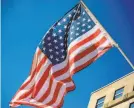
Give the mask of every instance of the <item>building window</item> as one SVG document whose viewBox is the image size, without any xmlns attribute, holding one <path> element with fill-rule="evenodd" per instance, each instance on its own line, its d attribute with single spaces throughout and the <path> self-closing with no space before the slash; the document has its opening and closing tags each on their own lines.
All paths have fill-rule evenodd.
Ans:
<svg viewBox="0 0 134 108">
<path fill-rule="evenodd" d="M 105 97 L 101 97 L 103 98 L 98 99 L 96 104 L 96 108 L 102 108 L 104 103 Z"/>
<path fill-rule="evenodd" d="M 134 103 L 131 103 L 130 106 L 130 108 L 134 108 Z"/>
<path fill-rule="evenodd" d="M 123 94 L 124 88 L 121 88 L 115 91 L 114 99 L 120 98 Z"/>
</svg>

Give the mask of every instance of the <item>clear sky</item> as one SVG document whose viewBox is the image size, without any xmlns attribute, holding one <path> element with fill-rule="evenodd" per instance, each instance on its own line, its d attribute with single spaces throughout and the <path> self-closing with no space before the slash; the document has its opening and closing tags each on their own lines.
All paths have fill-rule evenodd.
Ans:
<svg viewBox="0 0 134 108">
<path fill-rule="evenodd" d="M 9 108 L 9 103 L 12 98 L 25 79 L 26 79 L 29 73 L 34 53 L 37 46 L 44 34 L 50 27 L 53 23 L 59 19 L 70 9 L 76 4 L 77 4 L 79 0 L 2 0 L 2 108 Z M 86 68 L 80 71 L 79 73 L 75 74 L 73 78 L 77 88 L 73 91 L 68 93 L 65 97 L 64 104 L 62 108 L 87 108 L 90 97 L 90 93 L 105 85 L 127 74 L 133 70 L 131 68 L 116 48 L 112 48 L 111 50 L 106 53 L 100 58 L 95 62 Z M 134 0 L 83 0 L 89 8 L 94 14 L 101 23 L 125 52 L 134 65 Z M 30 108 L 24 106 L 21 108 Z"/>
</svg>

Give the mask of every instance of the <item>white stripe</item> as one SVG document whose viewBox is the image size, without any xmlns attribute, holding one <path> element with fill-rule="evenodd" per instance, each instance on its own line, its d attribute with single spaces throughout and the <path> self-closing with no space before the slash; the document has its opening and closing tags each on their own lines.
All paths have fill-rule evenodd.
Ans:
<svg viewBox="0 0 134 108">
<path fill-rule="evenodd" d="M 48 101 L 52 100 L 57 84 L 57 81 L 55 80 L 53 80 L 53 82 L 49 96 L 43 101 L 44 104 L 50 102 Z"/>
<path fill-rule="evenodd" d="M 40 69 L 37 75 L 36 74 L 35 81 L 37 85 L 40 79 L 41 79 L 44 74 L 44 73 L 51 63 L 49 59 L 47 59 Z"/>
<path fill-rule="evenodd" d="M 63 80 L 69 77 L 70 75 L 71 77 L 70 71 L 66 70 L 66 71 L 68 71 L 63 74 L 55 78 L 55 79 L 59 81 L 62 80 Z"/>
<path fill-rule="evenodd" d="M 60 103 L 64 95 L 65 92 L 66 94 L 66 86 L 64 84 L 60 89 L 58 96 L 55 103 L 50 106 L 57 107 L 58 107 L 58 106 Z"/>
<path fill-rule="evenodd" d="M 38 100 L 42 97 L 42 93 L 43 95 L 47 90 L 49 86 L 50 82 L 50 75 L 45 82 L 40 90 L 35 98 L 37 100 Z"/>
</svg>

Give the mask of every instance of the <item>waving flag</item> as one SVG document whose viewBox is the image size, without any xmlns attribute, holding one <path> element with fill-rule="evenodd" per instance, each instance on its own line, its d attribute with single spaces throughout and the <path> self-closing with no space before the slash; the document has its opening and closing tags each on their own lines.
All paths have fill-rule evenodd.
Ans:
<svg viewBox="0 0 134 108">
<path fill-rule="evenodd" d="M 41 41 L 38 46 L 34 57 L 31 71 L 29 76 L 26 80 L 22 85 L 12 100 L 10 104 L 10 106 L 15 107 L 19 106 L 22 104 L 32 106 L 34 106 L 38 108 L 60 108 L 63 104 L 63 99 L 64 97 L 69 91 L 74 90 L 75 86 L 72 78 L 73 74 L 74 74 L 87 66 L 92 63 L 103 54 L 112 47 L 112 42 L 107 38 L 107 34 L 102 30 L 101 29 L 100 25 L 95 23 L 87 13 L 85 9 L 83 8 L 81 4 L 78 4 L 66 14 L 50 28 Z"/>
</svg>

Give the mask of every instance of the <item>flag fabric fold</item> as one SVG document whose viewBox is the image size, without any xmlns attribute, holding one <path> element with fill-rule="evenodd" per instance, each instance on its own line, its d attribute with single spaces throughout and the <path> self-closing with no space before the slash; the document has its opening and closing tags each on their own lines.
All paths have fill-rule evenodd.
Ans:
<svg viewBox="0 0 134 108">
<path fill-rule="evenodd" d="M 19 89 L 16 94 L 11 101 L 10 104 L 11 107 L 17 107 L 21 105 L 26 105 L 33 106 L 39 108 L 61 108 L 63 104 L 64 97 L 68 92 L 73 90 L 75 89 L 75 85 L 73 81 L 72 76 L 77 72 L 84 68 L 92 63 L 112 47 L 112 42 L 107 37 L 107 33 L 101 29 L 100 25 L 95 23 L 91 17 L 88 14 L 79 2 L 79 4 L 77 5 L 66 14 L 50 28 L 41 41 L 38 46 L 35 53 L 30 74 L 28 77 Z"/>
</svg>

